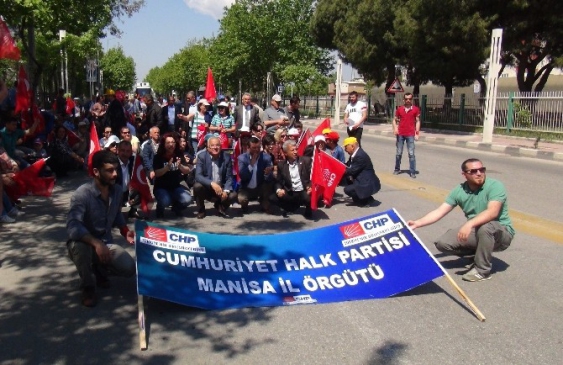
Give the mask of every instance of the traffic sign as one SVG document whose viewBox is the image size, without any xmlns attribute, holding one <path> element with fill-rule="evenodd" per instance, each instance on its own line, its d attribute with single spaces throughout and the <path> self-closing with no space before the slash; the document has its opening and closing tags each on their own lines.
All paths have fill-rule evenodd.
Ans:
<svg viewBox="0 0 563 365">
<path fill-rule="evenodd" d="M 283 94 L 284 90 L 284 85 L 280 84 L 281 85 L 278 85 L 277 89 L 277 93 L 279 94 Z"/>
<path fill-rule="evenodd" d="M 404 92 L 404 90 L 398 78 L 396 78 L 386 92 L 389 93 L 397 93 Z"/>
</svg>

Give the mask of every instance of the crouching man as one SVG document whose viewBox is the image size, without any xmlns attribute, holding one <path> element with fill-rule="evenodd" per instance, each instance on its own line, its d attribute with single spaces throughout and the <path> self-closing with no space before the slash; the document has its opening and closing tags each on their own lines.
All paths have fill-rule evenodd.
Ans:
<svg viewBox="0 0 563 365">
<path fill-rule="evenodd" d="M 76 266 L 80 277 L 80 287 L 82 291 L 81 302 L 84 306 L 91 307 L 96 306 L 96 298 L 95 293 L 96 287 L 106 288 L 110 286 L 108 275 L 133 276 L 136 272 L 134 259 L 121 247 L 113 242 L 111 231 L 113 227 L 118 227 L 122 235 L 130 244 L 134 244 L 134 232 L 128 230 L 125 220 L 121 213 L 122 189 L 120 185 L 116 185 L 117 173 L 119 166 L 118 157 L 110 151 L 104 150 L 95 153 L 92 160 L 93 181 L 84 184 L 77 189 L 71 199 L 70 208 L 67 219 L 67 231 L 69 238 L 67 245 L 69 256 Z"/>
</svg>

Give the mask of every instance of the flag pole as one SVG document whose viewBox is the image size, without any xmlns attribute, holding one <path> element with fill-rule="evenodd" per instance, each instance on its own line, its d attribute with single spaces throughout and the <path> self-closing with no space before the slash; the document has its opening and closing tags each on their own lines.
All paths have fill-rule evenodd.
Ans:
<svg viewBox="0 0 563 365">
<path fill-rule="evenodd" d="M 147 344 L 146 333 L 145 321 L 144 304 L 143 297 L 142 295 L 138 295 L 138 311 L 139 333 L 139 337 L 140 349 L 144 351 L 148 348 Z"/>
<path fill-rule="evenodd" d="M 449 282 L 454 288 L 474 313 L 479 321 L 483 322 L 487 319 L 482 313 L 466 294 L 452 278 L 448 272 L 444 268 L 436 259 L 434 256 L 422 242 L 422 241 L 414 231 L 407 224 L 406 226 L 410 231 L 417 239 L 421 244 L 421 245 L 442 271 Z M 393 207 L 393 210 L 402 221 L 406 222 L 402 216 Z"/>
</svg>

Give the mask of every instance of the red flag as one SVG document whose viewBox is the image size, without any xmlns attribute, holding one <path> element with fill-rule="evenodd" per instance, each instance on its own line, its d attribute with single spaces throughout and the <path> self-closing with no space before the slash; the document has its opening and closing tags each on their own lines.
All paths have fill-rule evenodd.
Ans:
<svg viewBox="0 0 563 365">
<path fill-rule="evenodd" d="M 16 98 L 15 113 L 22 111 L 26 111 L 30 108 L 32 96 L 31 88 L 23 65 L 20 65 L 18 77 L 18 84 L 16 92 Z"/>
<path fill-rule="evenodd" d="M 7 26 L 3 19 L 0 18 L 0 59 L 11 59 L 16 61 L 20 60 L 21 56 L 19 48 L 15 44 L 15 43 Z"/>
<path fill-rule="evenodd" d="M 65 111 L 67 115 L 71 115 L 74 116 L 75 108 L 75 104 L 73 100 L 69 97 L 67 97 L 66 100 L 66 111 Z"/>
<path fill-rule="evenodd" d="M 207 77 L 206 86 L 204 97 L 206 99 L 210 102 L 217 97 L 216 91 L 213 76 L 211 69 L 211 68 L 208 67 Z"/>
<path fill-rule="evenodd" d="M 198 141 L 198 147 L 200 147 L 204 146 L 205 140 L 205 136 L 207 133 L 207 129 L 205 124 L 203 123 L 202 123 L 198 125 L 197 130 L 196 138 Z M 194 153 L 196 152 L 198 151 L 194 151 Z"/>
<path fill-rule="evenodd" d="M 38 124 L 33 135 L 26 135 L 23 139 L 27 140 L 35 138 L 35 136 L 44 132 L 45 130 L 45 120 L 39 109 L 35 103 L 31 107 L 31 111 L 28 111 L 21 114 L 21 129 L 25 130 L 31 127 L 36 120 L 40 120 Z"/>
<path fill-rule="evenodd" d="M 314 137 L 318 135 L 323 135 L 322 131 L 327 128 L 331 128 L 330 120 L 331 119 L 327 118 L 326 119 L 322 121 L 320 125 L 314 130 L 312 134 L 313 136 Z"/>
<path fill-rule="evenodd" d="M 67 133 L 68 143 L 71 148 L 75 145 L 80 142 L 80 137 L 78 137 L 78 135 L 69 129 L 67 129 Z"/>
<path fill-rule="evenodd" d="M 237 138 L 234 145 L 232 158 L 233 164 L 233 173 L 236 174 L 236 178 L 237 182 L 240 182 L 240 178 L 238 162 L 238 158 L 241 154 L 241 140 Z"/>
<path fill-rule="evenodd" d="M 311 209 L 317 209 L 318 198 L 322 195 L 325 206 L 330 206 L 335 191 L 346 170 L 346 165 L 329 154 L 323 151 L 320 151 L 316 149 L 314 153 L 313 164 L 311 172 L 311 182 L 312 186 L 311 199 Z"/>
<path fill-rule="evenodd" d="M 153 201 L 153 199 L 147 180 L 146 174 L 141 161 L 141 156 L 137 154 L 133 168 L 133 175 L 130 181 L 130 187 L 138 191 L 140 195 L 141 201 L 141 209 L 147 217 L 149 214 L 150 205 Z"/>
<path fill-rule="evenodd" d="M 101 149 L 99 143 L 99 141 L 96 128 L 95 123 L 92 122 L 90 128 L 90 146 L 88 160 L 88 172 L 90 176 L 94 176 L 93 172 L 92 161 L 93 156 L 95 152 L 99 151 Z"/>
<path fill-rule="evenodd" d="M 302 135 L 302 136 L 297 146 L 297 152 L 299 156 L 303 156 L 306 147 L 313 144 L 314 138 L 308 128 Z"/>
<path fill-rule="evenodd" d="M 46 159 L 40 159 L 30 166 L 16 173 L 13 178 L 16 184 L 13 186 L 5 186 L 8 195 L 14 200 L 26 195 L 43 196 L 47 197 L 51 196 L 55 182 L 55 177 L 39 177 L 40 172 L 46 164 Z"/>
</svg>

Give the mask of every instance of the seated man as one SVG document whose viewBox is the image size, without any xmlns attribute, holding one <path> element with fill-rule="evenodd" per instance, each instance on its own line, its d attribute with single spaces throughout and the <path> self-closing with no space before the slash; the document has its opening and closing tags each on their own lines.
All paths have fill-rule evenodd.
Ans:
<svg viewBox="0 0 563 365">
<path fill-rule="evenodd" d="M 436 247 L 439 251 L 455 255 L 475 255 L 474 263 L 469 271 L 462 276 L 463 281 L 476 282 L 490 279 L 493 251 L 503 251 L 509 247 L 515 233 L 508 212 L 506 191 L 502 183 L 486 176 L 486 169 L 479 159 L 468 159 L 461 164 L 462 174 L 466 181 L 456 186 L 440 206 L 423 217 L 406 223 L 414 229 L 435 223 L 445 216 L 459 204 L 467 219 L 464 225 L 459 229 L 450 229 L 435 242 Z"/>
<path fill-rule="evenodd" d="M 232 203 L 236 201 L 237 197 L 237 193 L 233 191 L 233 186 L 232 163 L 230 155 L 226 152 L 221 151 L 221 144 L 218 137 L 213 136 L 207 140 L 207 149 L 197 155 L 195 182 L 193 190 L 198 210 L 197 218 L 202 219 L 206 216 L 205 205 L 205 200 L 214 201 L 214 205 L 217 210 L 218 215 L 224 218 L 230 218 L 226 211 Z"/>
<path fill-rule="evenodd" d="M 344 140 L 344 149 L 350 156 L 344 177 L 345 182 L 344 193 L 352 198 L 354 203 L 361 207 L 368 207 L 374 200 L 372 195 L 377 193 L 381 187 L 380 181 L 375 172 L 369 155 L 359 147 L 359 144 L 355 137 L 349 137 Z"/>
<path fill-rule="evenodd" d="M 37 117 L 30 128 L 24 131 L 18 128 L 18 123 L 17 119 L 11 119 L 7 121 L 4 128 L 0 132 L 0 137 L 2 144 L 10 158 L 17 162 L 20 169 L 26 168 L 30 165 L 22 156 L 22 154 L 17 154 L 17 146 L 22 144 L 25 136 L 33 135 L 39 123 L 39 119 Z"/>
<path fill-rule="evenodd" d="M 283 143 L 282 148 L 286 159 L 278 163 L 277 176 L 275 187 L 275 193 L 270 195 L 270 201 L 274 204 L 278 205 L 282 210 L 282 216 L 288 219 L 288 212 L 293 212 L 303 205 L 305 206 L 305 211 L 304 216 L 308 219 L 312 218 L 312 210 L 310 204 L 311 184 L 310 180 L 312 163 L 311 159 L 307 157 L 299 157 L 297 153 L 296 142 L 292 140 L 288 140 Z"/>
<path fill-rule="evenodd" d="M 113 227 L 118 227 L 122 235 L 130 244 L 134 244 L 134 231 L 129 231 L 121 211 L 122 190 L 116 187 L 117 171 L 119 167 L 118 157 L 110 151 L 104 150 L 95 153 L 92 160 L 93 181 L 84 184 L 77 189 L 71 199 L 70 208 L 67 219 L 67 230 L 69 239 L 66 244 L 70 258 L 76 265 L 80 278 L 80 287 L 82 291 L 81 301 L 84 306 L 91 307 L 96 306 L 95 287 L 109 287 L 108 273 L 129 277 L 135 274 L 135 261 L 123 248 L 113 242 L 111 231 Z"/>
<path fill-rule="evenodd" d="M 238 162 L 240 181 L 240 186 L 238 196 L 238 201 L 241 206 L 243 213 L 248 213 L 248 208 L 249 200 L 260 198 L 262 210 L 268 214 L 270 213 L 269 202 L 269 198 L 273 184 L 273 165 L 270 155 L 266 152 L 261 152 L 261 140 L 253 135 L 247 142 L 247 152 L 238 156 Z"/>
<path fill-rule="evenodd" d="M 116 184 L 121 185 L 123 194 L 122 201 L 122 206 L 129 206 L 130 210 L 127 217 L 142 219 L 144 218 L 138 212 L 136 206 L 140 201 L 138 192 L 134 190 L 130 187 L 130 183 L 132 176 L 135 157 L 133 155 L 131 142 L 123 140 L 118 145 L 118 151 L 119 165 Z"/>
<path fill-rule="evenodd" d="M 133 134 L 131 130 L 127 125 L 126 127 L 122 127 L 120 131 L 120 139 L 123 141 L 129 141 L 132 147 L 132 153 L 136 155 L 137 154 L 139 153 L 140 142 L 136 135 Z"/>
</svg>

